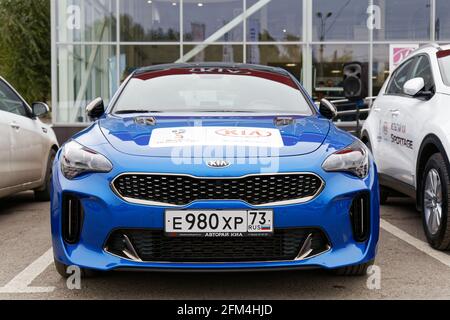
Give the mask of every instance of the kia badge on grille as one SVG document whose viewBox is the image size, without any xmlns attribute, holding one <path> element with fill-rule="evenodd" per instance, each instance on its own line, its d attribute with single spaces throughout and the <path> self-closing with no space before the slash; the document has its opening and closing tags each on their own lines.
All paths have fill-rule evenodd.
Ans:
<svg viewBox="0 0 450 320">
<path fill-rule="evenodd" d="M 231 165 L 230 162 L 229 162 L 225 160 L 212 160 L 207 162 L 207 165 L 212 168 L 225 168 L 230 166 Z"/>
</svg>

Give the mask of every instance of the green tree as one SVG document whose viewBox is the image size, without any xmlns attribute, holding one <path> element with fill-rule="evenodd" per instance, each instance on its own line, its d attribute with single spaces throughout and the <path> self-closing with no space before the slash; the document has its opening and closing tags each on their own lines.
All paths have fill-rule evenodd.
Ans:
<svg viewBox="0 0 450 320">
<path fill-rule="evenodd" d="M 50 19 L 50 0 L 0 0 L 0 75 L 9 81 L 23 96 L 28 102 L 37 101 L 46 101 L 50 100 L 51 92 L 51 42 Z"/>
</svg>

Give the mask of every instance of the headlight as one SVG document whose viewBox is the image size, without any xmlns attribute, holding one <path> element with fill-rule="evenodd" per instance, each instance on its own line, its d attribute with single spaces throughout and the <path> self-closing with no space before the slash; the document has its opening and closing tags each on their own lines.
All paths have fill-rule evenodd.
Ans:
<svg viewBox="0 0 450 320">
<path fill-rule="evenodd" d="M 368 174 L 370 165 L 369 156 L 369 151 L 365 145 L 358 140 L 349 146 L 333 154 L 326 159 L 322 166 L 325 171 L 332 172 L 347 172 L 352 174 L 360 178 L 365 178 Z"/>
<path fill-rule="evenodd" d="M 68 179 L 73 179 L 82 174 L 88 172 L 110 172 L 113 167 L 110 161 L 104 156 L 74 141 L 69 141 L 64 147 L 62 151 L 61 168 L 63 175 Z"/>
</svg>

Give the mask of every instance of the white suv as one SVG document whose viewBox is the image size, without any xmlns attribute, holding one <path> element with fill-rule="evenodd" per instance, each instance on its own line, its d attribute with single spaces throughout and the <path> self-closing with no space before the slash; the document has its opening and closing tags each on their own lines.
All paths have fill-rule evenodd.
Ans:
<svg viewBox="0 0 450 320">
<path fill-rule="evenodd" d="M 417 207 L 422 213 L 425 232 L 429 242 L 437 250 L 450 250 L 450 165 L 449 161 L 450 149 L 450 46 L 428 45 L 412 53 L 388 78 L 374 104 L 370 115 L 363 127 L 362 139 L 372 150 L 380 174 L 381 194 L 382 203 L 386 202 L 389 195 L 393 192 L 400 192 L 416 199 Z"/>
</svg>

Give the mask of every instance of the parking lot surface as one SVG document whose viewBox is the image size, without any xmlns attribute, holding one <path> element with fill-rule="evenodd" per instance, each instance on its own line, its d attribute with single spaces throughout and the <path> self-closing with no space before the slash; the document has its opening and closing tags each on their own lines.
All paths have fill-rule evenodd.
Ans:
<svg viewBox="0 0 450 320">
<path fill-rule="evenodd" d="M 52 260 L 49 215 L 49 203 L 35 202 L 31 191 L 0 200 L 0 299 L 234 299 L 426 299 L 450 299 L 450 254 L 434 251 L 427 245 L 419 215 L 416 211 L 413 201 L 406 198 L 391 199 L 387 205 L 382 207 L 382 226 L 378 257 L 376 263 L 381 278 L 356 277 L 352 278 L 335 276 L 325 271 L 300 271 L 208 274 L 196 273 L 153 273 L 141 272 L 135 273 L 117 272 L 109 273 L 93 279 L 82 279 L 80 290 L 69 290 L 65 281 L 55 272 Z"/>
</svg>

